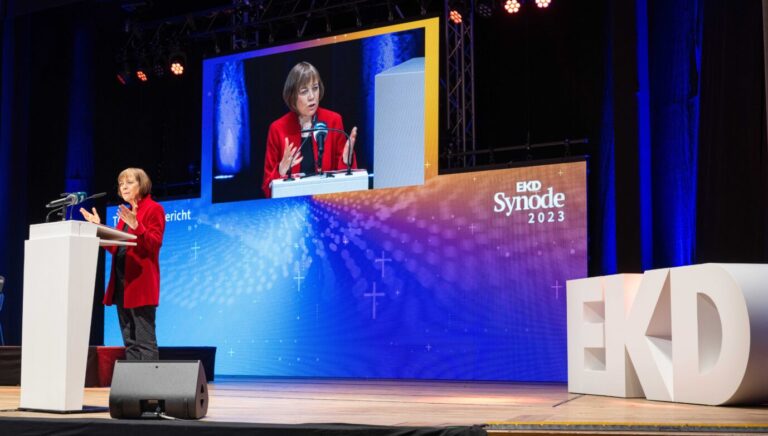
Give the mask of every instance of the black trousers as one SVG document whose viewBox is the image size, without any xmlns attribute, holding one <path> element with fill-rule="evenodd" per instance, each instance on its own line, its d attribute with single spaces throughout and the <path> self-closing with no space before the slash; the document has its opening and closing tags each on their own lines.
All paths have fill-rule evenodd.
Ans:
<svg viewBox="0 0 768 436">
<path fill-rule="evenodd" d="M 127 360 L 159 360 L 159 353 L 157 344 L 155 320 L 157 307 L 153 306 L 145 306 L 129 309 L 124 308 L 118 304 L 117 310 L 121 331 L 125 346 Z"/>
</svg>

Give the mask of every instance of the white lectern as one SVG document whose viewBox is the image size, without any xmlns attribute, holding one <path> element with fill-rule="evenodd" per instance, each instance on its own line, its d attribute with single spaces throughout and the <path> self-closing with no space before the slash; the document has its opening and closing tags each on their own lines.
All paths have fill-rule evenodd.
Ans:
<svg viewBox="0 0 768 436">
<path fill-rule="evenodd" d="M 368 189 L 368 172 L 364 169 L 353 170 L 351 175 L 346 175 L 346 170 L 328 172 L 322 175 L 316 175 L 300 178 L 294 178 L 293 180 L 279 179 L 271 181 L 272 198 L 278 198 L 298 196 L 326 194 L 334 193 L 355 191 Z M 328 178 L 326 174 L 334 176 Z"/>
<path fill-rule="evenodd" d="M 20 409 L 57 412 L 82 411 L 89 335 L 99 246 L 116 245 L 134 245 L 136 236 L 106 226 L 80 221 L 61 221 L 30 226 L 29 240 L 25 241 L 22 348 L 21 389 Z"/>
</svg>

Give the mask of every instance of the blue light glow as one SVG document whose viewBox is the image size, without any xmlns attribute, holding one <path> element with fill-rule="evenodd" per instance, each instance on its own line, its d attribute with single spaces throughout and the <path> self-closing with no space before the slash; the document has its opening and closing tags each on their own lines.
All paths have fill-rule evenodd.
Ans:
<svg viewBox="0 0 768 436">
<path fill-rule="evenodd" d="M 637 102 L 638 124 L 638 149 L 640 204 L 641 263 L 643 270 L 653 269 L 653 216 L 652 183 L 651 123 L 650 110 L 650 93 L 648 31 L 648 5 L 647 0 L 636 0 L 637 55 L 637 75 L 638 79 Z"/>
<path fill-rule="evenodd" d="M 246 93 L 242 61 L 232 61 L 220 64 L 215 79 L 214 111 L 215 115 L 214 126 L 215 133 L 216 167 L 216 172 L 232 175 L 240 172 L 241 168 L 248 165 L 250 158 L 250 142 L 248 122 L 248 97 Z"/>
<path fill-rule="evenodd" d="M 654 2 L 649 19 L 653 24 L 654 37 L 649 37 L 651 54 L 654 62 L 650 69 L 651 93 L 651 103 L 653 188 L 654 267 L 667 267 L 689 265 L 695 261 L 698 142 L 702 27 L 701 10 L 701 0 L 689 0 L 680 2 Z"/>
<path fill-rule="evenodd" d="M 615 155 L 614 151 L 615 141 L 613 104 L 614 95 L 613 91 L 614 79 L 612 67 L 612 43 L 609 38 L 604 50 L 605 56 L 604 80 L 602 102 L 601 126 L 598 159 L 598 177 L 599 191 L 596 205 L 600 211 L 598 228 L 601 233 L 599 250 L 602 254 L 600 269 L 600 274 L 613 274 L 617 272 L 616 210 L 615 167 Z"/>
<path fill-rule="evenodd" d="M 72 76 L 70 80 L 70 91 L 68 117 L 67 150 L 65 192 L 87 191 L 91 188 L 93 176 L 93 159 L 87 157 L 93 156 L 93 131 L 92 120 L 93 116 L 92 101 L 92 77 L 90 65 L 92 56 L 92 36 L 82 23 L 75 30 L 72 57 Z"/>
</svg>

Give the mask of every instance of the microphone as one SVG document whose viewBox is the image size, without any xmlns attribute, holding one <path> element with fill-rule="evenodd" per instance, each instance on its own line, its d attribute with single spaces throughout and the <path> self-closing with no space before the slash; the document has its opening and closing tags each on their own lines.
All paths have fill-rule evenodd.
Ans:
<svg viewBox="0 0 768 436">
<path fill-rule="evenodd" d="M 46 208 L 57 208 L 71 206 L 79 204 L 87 199 L 87 193 L 80 191 L 81 192 L 68 193 L 62 194 L 62 198 L 49 202 L 46 206 Z"/>
<path fill-rule="evenodd" d="M 295 158 L 295 153 L 291 158 L 288 169 L 286 173 L 286 177 L 285 181 L 294 181 L 293 177 L 292 176 L 292 170 L 293 162 Z"/>
<path fill-rule="evenodd" d="M 319 169 L 318 173 L 322 175 L 322 167 L 324 147 L 324 142 L 328 132 L 327 124 L 321 121 L 317 121 L 313 127 L 313 134 L 318 146 L 318 158 L 319 166 L 316 161 L 316 165 Z"/>
<path fill-rule="evenodd" d="M 301 130 L 301 133 L 313 133 L 317 132 L 322 131 L 322 141 L 324 141 L 325 135 L 329 132 L 334 132 L 342 134 L 346 137 L 347 141 L 351 142 L 349 134 L 344 131 L 344 130 L 332 128 L 327 127 L 325 123 L 319 121 L 313 128 L 309 129 L 305 129 Z M 320 133 L 316 137 L 318 144 L 318 160 L 322 163 L 321 156 L 323 143 L 320 138 Z M 347 164 L 347 171 L 346 175 L 352 175 L 351 166 L 351 157 L 350 155 Z M 331 177 L 333 175 L 327 174 Z M 351 156 L 351 150 L 350 153 Z"/>
<path fill-rule="evenodd" d="M 352 174 L 352 161 L 353 145 L 351 139 L 351 137 L 345 133 L 349 147 L 349 152 L 347 158 L 347 170 L 345 174 L 347 176 L 351 176 Z"/>
<path fill-rule="evenodd" d="M 97 193 L 90 196 L 84 199 L 83 201 L 100 198 L 106 196 L 107 193 L 105 192 L 100 192 L 102 193 Z"/>
</svg>

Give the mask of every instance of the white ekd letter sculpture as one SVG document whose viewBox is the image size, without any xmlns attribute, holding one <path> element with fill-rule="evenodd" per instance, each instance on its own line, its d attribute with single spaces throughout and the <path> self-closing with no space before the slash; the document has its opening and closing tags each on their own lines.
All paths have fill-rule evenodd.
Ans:
<svg viewBox="0 0 768 436">
<path fill-rule="evenodd" d="M 568 281 L 568 359 L 569 391 L 573 392 L 624 397 L 646 396 L 647 399 L 713 405 L 760 403 L 768 400 L 768 378 L 760 371 L 768 362 L 768 265 L 707 264 L 649 271 L 644 274 L 625 274 Z"/>
</svg>

